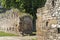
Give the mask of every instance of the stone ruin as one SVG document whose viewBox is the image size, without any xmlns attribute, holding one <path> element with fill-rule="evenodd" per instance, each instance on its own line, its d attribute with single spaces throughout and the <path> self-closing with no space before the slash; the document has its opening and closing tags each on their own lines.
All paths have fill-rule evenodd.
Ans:
<svg viewBox="0 0 60 40">
<path fill-rule="evenodd" d="M 27 14 L 20 16 L 22 15 L 17 15 L 20 13 L 17 9 L 13 10 L 15 9 L 12 9 L 10 10 L 5 13 L 0 13 L 0 31 L 7 32 L 7 33 L 11 33 L 19 35 L 25 34 L 31 34 L 32 32 L 33 25 L 32 22 L 32 18 L 28 15 Z M 24 31 L 25 31 L 25 32 L 24 33 Z M 27 32 L 28 33 L 26 33 L 26 32 Z"/>
<path fill-rule="evenodd" d="M 40 8 L 37 9 L 37 15 L 36 13 L 37 17 L 36 24 L 37 35 L 37 37 L 38 35 L 37 40 L 60 40 L 60 0 L 47 0 L 44 7 Z"/>
<path fill-rule="evenodd" d="M 22 35 L 27 35 L 28 34 L 32 35 L 33 30 L 33 26 L 32 19 L 30 16 L 26 15 L 22 17 L 20 17 L 20 20 L 19 25 L 20 23 L 19 28 L 19 32 L 22 32 Z"/>
</svg>

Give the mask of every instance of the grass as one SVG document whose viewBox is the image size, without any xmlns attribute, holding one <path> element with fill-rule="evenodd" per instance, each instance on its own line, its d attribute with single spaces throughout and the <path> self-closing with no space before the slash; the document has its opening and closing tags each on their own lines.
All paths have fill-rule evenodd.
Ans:
<svg viewBox="0 0 60 40">
<path fill-rule="evenodd" d="M 7 33 L 0 31 L 0 36 L 17 36 L 17 35 L 9 33 Z"/>
<path fill-rule="evenodd" d="M 34 40 L 38 40 L 35 38 L 31 39 Z"/>
</svg>

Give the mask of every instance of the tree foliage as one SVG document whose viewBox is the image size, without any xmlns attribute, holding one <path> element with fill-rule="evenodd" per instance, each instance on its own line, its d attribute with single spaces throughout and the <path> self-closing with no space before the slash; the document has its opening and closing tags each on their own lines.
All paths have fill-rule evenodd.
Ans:
<svg viewBox="0 0 60 40">
<path fill-rule="evenodd" d="M 38 10 L 36 9 L 43 6 L 46 0 L 1 0 L 1 2 L 2 6 L 6 8 L 7 9 L 13 8 L 17 8 L 21 10 L 19 11 L 24 11 L 28 13 L 34 13 L 34 11 Z"/>
</svg>

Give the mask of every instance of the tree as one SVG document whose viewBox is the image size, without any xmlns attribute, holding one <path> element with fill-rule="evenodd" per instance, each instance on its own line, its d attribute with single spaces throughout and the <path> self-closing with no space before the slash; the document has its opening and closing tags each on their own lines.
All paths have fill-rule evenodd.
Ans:
<svg viewBox="0 0 60 40">
<path fill-rule="evenodd" d="M 37 10 L 37 8 L 42 7 L 45 3 L 46 0 L 1 0 L 1 2 L 2 6 L 6 8 L 7 9 L 13 8 L 17 8 L 21 10 L 20 11 L 24 10 L 25 8 L 25 12 L 30 13 L 34 13 L 35 10 Z"/>
</svg>

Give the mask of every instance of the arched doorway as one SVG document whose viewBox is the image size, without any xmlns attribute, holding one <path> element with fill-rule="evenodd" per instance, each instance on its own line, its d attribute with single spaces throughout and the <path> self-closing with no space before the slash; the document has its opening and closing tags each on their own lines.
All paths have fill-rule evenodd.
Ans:
<svg viewBox="0 0 60 40">
<path fill-rule="evenodd" d="M 33 30 L 33 26 L 32 19 L 30 16 L 24 16 L 20 18 L 19 27 L 19 32 L 22 32 L 22 35 L 25 35 L 32 34 Z"/>
</svg>

